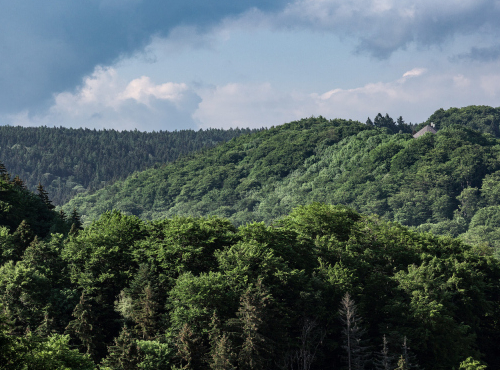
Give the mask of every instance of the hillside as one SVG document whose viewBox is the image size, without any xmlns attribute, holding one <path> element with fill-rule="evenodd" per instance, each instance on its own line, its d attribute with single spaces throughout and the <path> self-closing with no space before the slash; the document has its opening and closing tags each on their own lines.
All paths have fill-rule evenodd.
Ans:
<svg viewBox="0 0 500 370">
<path fill-rule="evenodd" d="M 12 174 L 21 177 L 29 190 L 35 191 L 39 183 L 43 185 L 55 205 L 62 205 L 75 195 L 94 191 L 119 179 L 123 179 L 134 172 L 175 160 L 183 155 L 227 141 L 242 134 L 259 131 L 246 129 L 234 129 L 226 130 L 214 129 L 194 131 L 192 130 L 151 132 L 77 129 L 40 127 L 22 127 L 0 126 L 0 158 Z"/>
<path fill-rule="evenodd" d="M 304 165 L 307 158 L 341 140 L 365 130 L 371 130 L 368 126 L 358 122 L 339 120 L 330 121 L 322 117 L 306 119 L 279 126 L 250 135 L 241 136 L 214 148 L 185 157 L 156 169 L 151 169 L 134 174 L 125 180 L 117 182 L 89 196 L 78 196 L 70 201 L 63 209 L 77 208 L 85 222 L 95 218 L 107 210 L 116 209 L 147 219 L 154 219 L 172 216 L 176 214 L 197 216 L 206 215 L 221 215 L 229 218 L 237 223 L 243 223 L 257 218 L 253 212 L 258 203 L 251 197 L 265 188 L 274 186 L 300 167 Z"/>
<path fill-rule="evenodd" d="M 377 214 L 388 220 L 440 234 L 461 235 L 470 241 L 483 242 L 495 247 L 500 247 L 495 229 L 500 222 L 500 197 L 496 195 L 500 168 L 500 142 L 488 132 L 499 127 L 498 109 L 486 107 L 469 107 L 437 112 L 431 117 L 440 129 L 436 135 L 429 135 L 416 139 L 396 128 L 371 126 L 352 121 L 334 120 L 330 121 L 322 117 L 305 119 L 239 138 L 202 153 L 183 158 L 160 168 L 137 173 L 90 196 L 79 196 L 64 206 L 65 211 L 77 207 L 86 223 L 108 210 L 116 209 L 148 219 L 187 215 L 193 216 L 216 215 L 227 217 L 237 225 L 254 220 L 269 222 L 286 214 L 294 207 L 313 202 L 348 205 L 362 212 Z"/>
</svg>

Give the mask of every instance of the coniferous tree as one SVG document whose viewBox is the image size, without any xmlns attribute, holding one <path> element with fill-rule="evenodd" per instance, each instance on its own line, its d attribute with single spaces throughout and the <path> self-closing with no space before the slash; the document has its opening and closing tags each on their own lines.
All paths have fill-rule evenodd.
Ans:
<svg viewBox="0 0 500 370">
<path fill-rule="evenodd" d="M 10 181 L 10 176 L 3 162 L 0 162 L 0 179 L 1 179 L 8 182 Z"/>
<path fill-rule="evenodd" d="M 128 288 L 124 289 L 120 294 L 115 304 L 115 310 L 119 312 L 125 319 L 132 321 L 135 325 L 135 334 L 145 340 L 149 340 L 154 338 L 159 329 L 160 305 L 158 301 L 159 292 L 157 287 L 154 282 L 155 278 L 151 273 L 147 264 L 141 264 L 135 277 Z"/>
<path fill-rule="evenodd" d="M 181 365 L 181 369 L 190 370 L 199 369 L 201 366 L 202 355 L 205 351 L 202 342 L 200 338 L 194 334 L 189 324 L 185 323 L 178 334 L 176 343 L 177 349 L 177 356 L 179 357 Z"/>
<path fill-rule="evenodd" d="M 114 341 L 114 345 L 108 347 L 108 356 L 102 360 L 102 364 L 107 368 L 114 370 L 136 370 L 141 360 L 140 351 L 136 341 L 132 336 L 129 330 L 124 326 L 118 337 Z"/>
<path fill-rule="evenodd" d="M 299 347 L 295 352 L 291 359 L 291 362 L 293 369 L 302 370 L 309 370 L 311 367 L 315 359 L 317 351 L 325 335 L 324 330 L 318 329 L 318 324 L 316 320 L 305 317 L 302 321 L 302 323 Z"/>
<path fill-rule="evenodd" d="M 227 333 L 223 332 L 220 327 L 220 322 L 215 312 L 212 318 L 210 337 L 211 346 L 209 366 L 214 370 L 232 370 L 236 369 L 235 365 L 236 355 L 234 352 L 232 342 Z"/>
<path fill-rule="evenodd" d="M 357 308 L 354 301 L 351 297 L 349 293 L 346 293 L 341 301 L 341 306 L 339 310 L 340 318 L 343 325 L 342 335 L 343 337 L 344 343 L 343 347 L 346 353 L 347 364 L 349 370 L 363 370 L 368 358 L 367 347 L 362 345 L 362 337 L 367 331 L 360 326 L 361 322 L 361 318 L 357 313 Z"/>
<path fill-rule="evenodd" d="M 47 207 L 49 209 L 54 209 L 55 207 L 50 200 L 48 194 L 45 190 L 40 182 L 39 183 L 37 189 L 38 195 L 39 197 L 42 201 Z"/>
<path fill-rule="evenodd" d="M 98 348 L 101 338 L 101 334 L 98 326 L 96 322 L 96 316 L 90 300 L 86 296 L 84 292 L 82 292 L 79 303 L 76 306 L 72 315 L 75 318 L 66 326 L 66 331 L 70 334 L 79 339 L 85 352 L 91 356 L 94 360 L 97 359 L 98 353 Z"/>
<path fill-rule="evenodd" d="M 16 175 L 12 181 L 12 184 L 16 187 L 20 189 L 26 189 L 26 187 L 23 180 L 17 175 Z"/>
<path fill-rule="evenodd" d="M 241 297 L 240 302 L 240 306 L 237 315 L 243 330 L 243 343 L 238 356 L 238 360 L 239 368 L 245 370 L 258 370 L 266 368 L 266 357 L 271 352 L 269 340 L 262 333 L 265 324 L 265 309 L 272 297 L 262 285 L 261 280 L 259 280 L 255 288 L 249 287 Z"/>
<path fill-rule="evenodd" d="M 25 250 L 36 237 L 27 221 L 23 220 L 19 225 L 14 233 L 13 233 L 15 249 L 13 252 L 12 258 L 16 260 L 20 259 Z"/>
<path fill-rule="evenodd" d="M 70 217 L 70 223 L 73 225 L 75 225 L 74 229 L 77 230 L 83 230 L 81 221 L 80 216 L 77 211 L 74 207 Z M 72 228 L 73 230 L 73 227 Z"/>
<path fill-rule="evenodd" d="M 376 370 L 392 370 L 393 368 L 394 357 L 389 353 L 389 346 L 388 341 L 385 335 L 383 337 L 382 349 L 378 352 L 375 355 L 374 363 L 375 367 Z"/>
<path fill-rule="evenodd" d="M 407 338 L 405 335 L 403 338 L 403 342 L 401 347 L 402 353 L 401 357 L 404 361 L 405 370 L 406 369 L 418 369 L 419 367 L 417 363 L 416 364 L 416 359 L 411 350 L 407 342 Z"/>
</svg>

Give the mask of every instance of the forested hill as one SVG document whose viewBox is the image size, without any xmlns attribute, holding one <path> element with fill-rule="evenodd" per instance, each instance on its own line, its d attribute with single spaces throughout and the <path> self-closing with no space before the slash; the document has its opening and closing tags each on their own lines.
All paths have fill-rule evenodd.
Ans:
<svg viewBox="0 0 500 370">
<path fill-rule="evenodd" d="M 160 168 L 137 173 L 92 195 L 76 197 L 63 208 L 70 211 L 75 206 L 87 222 L 109 209 L 117 209 L 149 220 L 176 215 L 218 215 L 227 217 L 238 225 L 253 220 L 269 222 L 288 213 L 293 207 L 315 201 L 348 205 L 363 212 L 379 214 L 386 219 L 442 234 L 463 235 L 468 240 L 499 246 L 496 228 L 500 225 L 500 142 L 494 137 L 468 127 L 481 128 L 478 123 L 488 122 L 483 128 L 498 127 L 499 120 L 491 112 L 499 110 L 486 107 L 470 107 L 459 110 L 439 111 L 434 114 L 435 123 L 444 127 L 435 135 L 429 134 L 417 139 L 397 128 L 377 127 L 353 121 L 329 120 L 322 117 L 305 119 L 246 136 L 242 136 L 215 148 L 184 158 Z M 455 117 L 456 124 L 450 124 L 450 117 Z"/>
<path fill-rule="evenodd" d="M 218 215 L 230 217 L 234 221 L 241 224 L 259 218 L 254 211 L 261 201 L 254 197 L 265 189 L 273 187 L 300 167 L 304 166 L 308 158 L 323 151 L 330 146 L 344 139 L 363 131 L 371 131 L 370 127 L 359 122 L 339 120 L 330 121 L 322 117 L 317 117 L 290 123 L 249 135 L 241 136 L 214 148 L 185 157 L 161 167 L 134 174 L 125 180 L 116 183 L 88 196 L 78 196 L 65 205 L 64 209 L 76 207 L 82 215 L 82 221 L 87 222 L 108 210 L 115 209 L 147 219 L 154 219 L 177 215 Z M 270 213 L 267 218 L 275 216 Z"/>
<path fill-rule="evenodd" d="M 170 162 L 185 154 L 222 143 L 242 134 L 258 131 L 246 129 L 212 129 L 196 131 L 191 130 L 150 132 L 78 129 L 39 127 L 25 127 L 0 126 L 0 159 L 13 175 L 18 175 L 25 183 L 28 188 L 34 191 L 41 182 L 55 205 L 61 205 L 77 194 L 95 190 L 119 179 L 123 179 L 134 172 L 146 169 L 160 163 Z"/>
</svg>

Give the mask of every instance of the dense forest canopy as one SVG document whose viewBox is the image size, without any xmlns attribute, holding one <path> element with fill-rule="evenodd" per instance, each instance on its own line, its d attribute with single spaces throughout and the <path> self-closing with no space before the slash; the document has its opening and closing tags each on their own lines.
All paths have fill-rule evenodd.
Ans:
<svg viewBox="0 0 500 370">
<path fill-rule="evenodd" d="M 500 196 L 496 196 L 500 167 L 500 141 L 489 133 L 496 131 L 500 122 L 497 108 L 486 107 L 469 107 L 460 109 L 439 110 L 430 117 L 438 129 L 437 135 L 428 134 L 414 140 L 411 131 L 420 128 L 407 124 L 400 118 L 396 122 L 388 116 L 378 115 L 370 124 L 341 120 L 328 120 L 322 117 L 304 119 L 250 135 L 241 136 L 207 151 L 184 158 L 160 168 L 146 170 L 88 196 L 77 196 L 62 208 L 68 211 L 76 207 L 82 214 L 82 219 L 87 223 L 107 210 L 115 209 L 147 219 L 170 217 L 177 215 L 199 216 L 216 215 L 228 218 L 237 225 L 253 221 L 270 222 L 289 213 L 296 206 L 317 202 L 347 205 L 367 214 L 377 214 L 388 220 L 440 234 L 460 235 L 467 240 L 500 248 L 496 225 L 500 225 Z"/>
<path fill-rule="evenodd" d="M 267 227 L 264 223 L 251 223 L 237 228 L 227 219 L 216 217 L 178 217 L 147 221 L 115 211 L 105 213 L 85 228 L 42 235 L 32 234 L 21 244 L 10 227 L 4 228 L 0 236 L 2 259 L 0 270 L 0 368 L 17 369 L 329 369 L 351 365 L 350 369 L 459 369 L 499 368 L 497 350 L 500 343 L 500 263 L 487 248 L 472 247 L 452 238 L 417 233 L 397 224 L 388 223 L 374 216 L 365 216 L 345 207 L 315 203 L 295 210 Z M 15 185 L 3 180 L 0 195 L 7 203 L 14 204 L 8 193 Z M 52 217 L 47 224 L 60 222 Z"/>
<path fill-rule="evenodd" d="M 40 182 L 43 185 L 55 205 L 62 205 L 75 195 L 94 191 L 119 179 L 123 179 L 134 172 L 175 160 L 180 156 L 225 142 L 242 134 L 259 131 L 247 129 L 212 129 L 195 131 L 191 130 L 150 132 L 77 129 L 65 128 L 0 126 L 0 158 L 12 174 L 21 177 L 28 188 L 34 191 Z"/>
</svg>

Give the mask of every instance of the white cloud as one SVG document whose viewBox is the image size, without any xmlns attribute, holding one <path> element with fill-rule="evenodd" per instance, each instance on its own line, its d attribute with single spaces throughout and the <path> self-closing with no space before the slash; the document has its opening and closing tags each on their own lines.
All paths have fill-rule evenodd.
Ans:
<svg viewBox="0 0 500 370">
<path fill-rule="evenodd" d="M 156 84 L 149 77 L 144 76 L 127 81 L 120 77 L 116 70 L 99 68 L 75 91 L 58 94 L 55 98 L 55 103 L 46 114 L 33 116 L 24 111 L 10 118 L 10 124 L 29 125 L 66 126 L 77 127 L 152 130 L 170 130 L 188 128 L 268 127 L 314 115 L 322 115 L 329 118 L 356 119 L 362 121 L 379 113 L 388 113 L 395 118 L 401 115 L 408 121 L 421 122 L 439 108 L 459 107 L 474 104 L 496 106 L 500 96 L 500 77 L 493 64 L 492 69 L 472 68 L 467 72 L 450 70 L 445 73 L 418 67 L 410 69 L 399 77 L 387 82 L 375 81 L 350 89 L 335 88 L 322 92 L 284 91 L 268 82 L 258 83 L 230 83 L 218 86 L 191 86 L 185 83 L 168 82 Z"/>
<path fill-rule="evenodd" d="M 287 93 L 278 90 L 268 83 L 248 85 L 238 84 L 230 84 L 212 88 L 199 93 L 203 100 L 194 116 L 202 127 L 258 127 L 274 125 L 314 115 L 320 115 L 330 118 L 356 119 L 364 122 L 368 116 L 373 118 L 377 113 L 388 113 L 395 118 L 402 114 L 406 121 L 420 122 L 426 120 L 434 111 L 440 108 L 459 107 L 474 104 L 495 104 L 500 96 L 500 75 L 486 77 L 472 73 L 468 76 L 451 73 L 444 74 L 432 73 L 422 68 L 415 68 L 403 74 L 403 76 L 391 82 L 376 82 L 352 89 L 335 89 L 322 93 L 305 94 L 298 92 Z"/>
<path fill-rule="evenodd" d="M 187 85 L 183 83 L 174 83 L 170 82 L 159 85 L 156 85 L 151 82 L 150 78 L 146 76 L 142 76 L 141 78 L 135 79 L 130 82 L 122 93 L 117 96 L 117 100 L 121 102 L 128 99 L 133 99 L 140 103 L 150 107 L 152 99 L 158 99 L 171 101 L 178 106 L 180 106 L 184 98 L 184 94 L 188 91 Z"/>
<path fill-rule="evenodd" d="M 26 111 L 10 117 L 11 124 L 27 126 L 47 125 L 96 128 L 113 128 L 119 130 L 139 129 L 148 131 L 155 130 L 172 130 L 182 128 L 196 128 L 191 116 L 198 106 L 200 99 L 186 84 L 169 82 L 161 84 L 155 84 L 146 75 L 128 82 L 121 78 L 113 68 L 96 68 L 93 74 L 85 78 L 82 85 L 74 92 L 64 92 L 54 96 L 55 103 L 46 113 L 37 115 L 29 115 Z"/>
<path fill-rule="evenodd" d="M 425 68 L 415 68 L 411 70 L 406 72 L 403 74 L 403 78 L 410 77 L 416 77 L 421 75 L 427 71 Z"/>
</svg>

